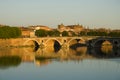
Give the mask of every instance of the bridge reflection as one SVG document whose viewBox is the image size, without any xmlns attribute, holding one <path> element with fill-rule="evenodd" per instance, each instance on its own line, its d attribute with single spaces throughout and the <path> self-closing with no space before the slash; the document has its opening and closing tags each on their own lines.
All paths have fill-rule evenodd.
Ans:
<svg viewBox="0 0 120 80">
<path fill-rule="evenodd" d="M 18 56 L 1 56 L 0 59 L 0 68 L 5 69 L 10 67 L 14 67 L 19 65 L 21 62 L 21 58 Z"/>
<path fill-rule="evenodd" d="M 116 48 L 112 48 L 111 46 L 104 46 L 101 48 L 88 48 L 84 46 L 76 46 L 73 48 L 74 47 L 70 48 L 58 48 L 60 49 L 51 47 L 42 48 L 38 48 L 36 51 L 34 48 L 34 47 L 18 48 L 12 48 L 0 49 L 0 68 L 4 67 L 8 68 L 9 67 L 17 66 L 16 67 L 22 62 L 28 62 L 35 63 L 37 65 L 41 66 L 46 65 L 52 62 L 52 60 L 65 61 L 71 60 L 76 61 L 80 61 L 84 59 L 99 58 L 116 58 L 120 57 L 120 49 Z M 55 50 L 56 49 L 58 50 Z M 6 61 L 8 62 L 5 62 Z M 15 61 L 17 62 L 14 62 Z"/>
<path fill-rule="evenodd" d="M 87 50 L 87 54 L 88 54 L 97 58 L 115 58 L 120 57 L 120 49 L 116 48 L 112 48 L 108 46 L 105 48 L 106 47 L 102 48 L 88 48 Z"/>
</svg>

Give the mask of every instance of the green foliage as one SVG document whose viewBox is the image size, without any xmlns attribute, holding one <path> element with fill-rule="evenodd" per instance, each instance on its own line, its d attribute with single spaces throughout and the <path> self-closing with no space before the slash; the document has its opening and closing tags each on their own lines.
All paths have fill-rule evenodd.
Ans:
<svg viewBox="0 0 120 80">
<path fill-rule="evenodd" d="M 86 36 L 84 35 L 91 36 L 105 36 L 116 37 L 120 37 L 120 32 L 110 31 L 112 32 L 108 33 L 104 31 L 100 31 L 96 30 L 98 31 L 92 30 L 88 32 L 83 31 L 79 33 L 81 34 L 78 35 L 82 36 Z"/>
<path fill-rule="evenodd" d="M 14 27 L 4 26 L 5 27 L 0 27 L 0 38 L 6 39 L 9 38 L 16 38 L 21 36 L 21 31 L 18 27 Z"/>
<path fill-rule="evenodd" d="M 108 36 L 113 37 L 120 37 L 120 32 L 110 32 L 108 35 Z"/>
<path fill-rule="evenodd" d="M 107 32 L 94 31 L 90 31 L 86 34 L 89 36 L 107 36 L 108 35 Z"/>
<path fill-rule="evenodd" d="M 85 36 L 87 33 L 88 32 L 82 31 L 78 34 L 81 36 Z"/>
<path fill-rule="evenodd" d="M 46 31 L 42 29 L 38 30 L 36 30 L 35 35 L 39 37 L 46 37 L 47 35 L 47 31 Z"/>
<path fill-rule="evenodd" d="M 35 35 L 39 37 L 54 36 L 57 37 L 55 36 L 60 36 L 60 32 L 58 30 L 48 31 L 40 29 L 41 30 L 36 30 Z"/>
<path fill-rule="evenodd" d="M 58 30 L 54 30 L 53 32 L 53 36 L 60 36 L 60 32 Z"/>
<path fill-rule="evenodd" d="M 4 67 L 17 66 L 21 63 L 21 58 L 18 56 L 4 56 L 0 57 L 0 67 Z"/>
<path fill-rule="evenodd" d="M 54 36 L 54 31 L 47 31 L 47 35 L 50 36 Z"/>
<path fill-rule="evenodd" d="M 62 36 L 69 36 L 67 31 L 63 31 L 62 34 Z"/>
<path fill-rule="evenodd" d="M 75 32 L 71 31 L 70 32 L 71 36 L 77 36 L 77 34 Z"/>
</svg>

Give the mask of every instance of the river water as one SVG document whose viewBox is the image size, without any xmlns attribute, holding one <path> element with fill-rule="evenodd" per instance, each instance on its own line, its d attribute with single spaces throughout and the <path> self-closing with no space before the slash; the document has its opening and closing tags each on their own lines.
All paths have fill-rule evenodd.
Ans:
<svg viewBox="0 0 120 80">
<path fill-rule="evenodd" d="M 107 46 L 100 49 L 96 48 L 97 49 L 89 49 L 86 47 L 79 47 L 75 49 L 65 48 L 67 49 L 54 50 L 54 48 L 48 48 L 40 49 L 40 48 L 37 50 L 31 47 L 23 48 L 6 48 L 0 49 L 0 80 L 120 80 L 120 49 L 112 49 L 112 48 Z"/>
</svg>

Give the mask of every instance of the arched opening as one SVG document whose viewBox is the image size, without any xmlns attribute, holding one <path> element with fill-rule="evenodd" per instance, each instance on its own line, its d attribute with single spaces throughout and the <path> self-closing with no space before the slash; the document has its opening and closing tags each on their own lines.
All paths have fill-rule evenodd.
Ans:
<svg viewBox="0 0 120 80">
<path fill-rule="evenodd" d="M 99 48 L 102 52 L 103 53 L 106 55 L 110 55 L 112 52 L 112 43 L 108 40 L 103 40 L 105 39 L 101 40 L 100 40 L 96 42 L 94 46 L 95 48 Z"/>
<path fill-rule="evenodd" d="M 107 40 L 103 42 L 102 45 L 103 46 L 112 46 L 111 42 Z"/>
<path fill-rule="evenodd" d="M 89 52 L 94 56 L 102 58 L 106 58 L 119 57 L 118 48 L 114 48 L 114 41 L 107 39 L 109 40 L 102 39 L 101 40 L 97 40 L 94 44 L 94 48 L 90 48 L 90 50 L 88 47 L 88 52 Z M 92 50 L 92 54 L 91 52 Z M 94 52 L 93 53 L 93 51 L 94 51 Z"/>
<path fill-rule="evenodd" d="M 119 41 L 117 40 L 113 40 L 113 48 L 119 48 L 120 46 Z"/>
<path fill-rule="evenodd" d="M 35 53 L 38 49 L 39 47 L 39 45 L 35 40 L 34 42 L 35 46 L 34 49 Z"/>
<path fill-rule="evenodd" d="M 68 42 L 69 43 L 69 47 L 73 49 L 77 49 L 75 48 L 86 46 L 84 40 L 80 39 L 73 39 Z"/>
<path fill-rule="evenodd" d="M 54 39 L 50 39 L 45 42 L 45 43 L 47 47 L 54 47 L 55 42 L 57 42 L 60 46 L 60 42 L 58 40 Z"/>
<path fill-rule="evenodd" d="M 115 40 L 114 43 L 116 46 L 119 42 Z"/>
<path fill-rule="evenodd" d="M 57 52 L 60 50 L 61 46 L 59 42 L 55 40 L 54 45 L 54 51 Z"/>
<path fill-rule="evenodd" d="M 112 53 L 112 49 L 113 47 L 111 42 L 107 40 L 103 42 L 101 47 L 101 51 L 106 54 L 108 54 Z"/>
<path fill-rule="evenodd" d="M 30 41 L 26 41 L 24 45 L 24 46 L 29 47 L 33 48 L 30 50 L 32 51 L 37 51 L 39 47 L 39 45 L 37 41 L 33 40 L 28 40 Z"/>
<path fill-rule="evenodd" d="M 36 46 L 39 46 L 39 43 L 37 41 L 33 40 L 28 40 L 22 45 L 30 47 L 34 46 L 38 47 Z"/>
<path fill-rule="evenodd" d="M 98 40 L 94 43 L 94 47 L 99 48 L 101 48 L 103 43 L 105 40 Z"/>
<path fill-rule="evenodd" d="M 82 39 L 78 38 L 73 38 L 75 39 L 72 39 L 69 41 L 68 42 L 69 45 L 72 45 L 78 43 L 84 44 L 86 42 Z"/>
<path fill-rule="evenodd" d="M 58 40 L 54 39 L 50 39 L 45 42 L 47 50 L 53 51 L 54 52 L 58 52 L 56 51 L 60 50 L 61 46 L 60 42 Z"/>
</svg>

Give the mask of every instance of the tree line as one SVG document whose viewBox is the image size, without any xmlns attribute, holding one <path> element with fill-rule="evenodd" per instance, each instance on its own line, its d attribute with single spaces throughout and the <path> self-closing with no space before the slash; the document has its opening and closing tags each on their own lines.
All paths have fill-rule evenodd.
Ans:
<svg viewBox="0 0 120 80">
<path fill-rule="evenodd" d="M 36 30 L 35 33 L 36 36 L 39 37 L 44 37 L 49 36 L 54 37 L 61 36 L 65 37 L 63 36 L 98 36 L 111 37 L 120 37 L 120 32 L 112 31 L 109 32 L 105 31 L 99 31 L 93 30 L 85 31 L 85 30 L 78 33 L 72 32 L 73 31 L 70 32 L 66 31 L 60 32 L 57 30 L 48 31 L 40 29 L 41 30 Z"/>
<path fill-rule="evenodd" d="M 5 39 L 13 38 L 17 38 L 21 36 L 21 30 L 17 27 L 3 26 L 1 27 L 0 28 L 0 38 Z"/>
<path fill-rule="evenodd" d="M 36 36 L 39 37 L 45 37 L 49 36 L 53 37 L 62 36 L 60 35 L 65 36 L 69 36 L 67 31 L 64 31 L 61 33 L 57 30 L 45 31 L 47 30 L 39 29 L 41 30 L 36 30 L 35 33 Z"/>
<path fill-rule="evenodd" d="M 76 32 L 78 33 L 71 31 L 65 31 L 61 32 L 56 29 L 48 31 L 41 29 L 40 30 L 36 30 L 35 33 L 36 36 L 39 37 L 45 37 L 50 36 L 51 37 L 55 37 L 64 36 L 62 37 L 67 36 L 104 36 L 108 37 L 106 36 L 111 37 L 120 37 L 120 31 L 113 31 L 115 30 L 111 31 L 97 30 L 89 30 L 91 29 L 87 30 L 84 30 L 80 32 Z M 4 39 L 15 38 L 16 38 L 23 36 L 21 35 L 22 33 L 21 29 L 17 27 L 4 26 L 0 26 L 0 38 Z"/>
<path fill-rule="evenodd" d="M 78 34 L 81 36 L 100 36 L 113 37 L 120 37 L 120 31 L 116 32 L 118 31 L 111 31 L 107 32 L 105 31 L 101 31 L 89 30 L 91 31 L 86 32 L 88 31 L 83 31 Z"/>
</svg>

